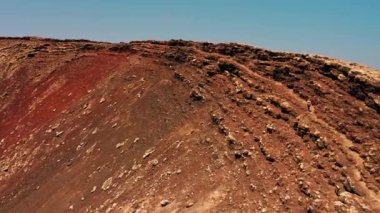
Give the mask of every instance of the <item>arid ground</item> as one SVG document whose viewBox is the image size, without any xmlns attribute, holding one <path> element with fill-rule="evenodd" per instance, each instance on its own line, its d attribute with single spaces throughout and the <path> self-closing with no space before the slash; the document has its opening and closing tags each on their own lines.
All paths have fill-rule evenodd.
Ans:
<svg viewBox="0 0 380 213">
<path fill-rule="evenodd" d="M 165 41 L 141 41 L 117 44 L 82 40 L 61 40 L 26 37 L 24 38 L 0 38 L 0 212 L 309 212 L 380 212 L 380 72 L 367 67 L 321 56 L 278 52 L 235 43 L 217 44 L 177 40 Z"/>
</svg>

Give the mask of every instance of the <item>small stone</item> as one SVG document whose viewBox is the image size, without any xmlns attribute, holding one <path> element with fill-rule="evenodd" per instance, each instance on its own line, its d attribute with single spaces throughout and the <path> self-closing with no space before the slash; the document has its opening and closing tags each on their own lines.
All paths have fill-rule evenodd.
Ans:
<svg viewBox="0 0 380 213">
<path fill-rule="evenodd" d="M 118 149 L 125 145 L 125 143 L 123 142 L 116 144 L 115 148 Z"/>
<path fill-rule="evenodd" d="M 275 160 L 270 154 L 266 154 L 265 156 L 266 160 L 268 160 L 270 162 L 275 162 Z"/>
<path fill-rule="evenodd" d="M 154 159 L 150 161 L 149 160 L 149 164 L 151 164 L 153 166 L 157 166 L 159 162 L 157 159 Z"/>
<path fill-rule="evenodd" d="M 99 102 L 100 104 L 105 102 L 105 98 L 103 97 L 102 97 Z"/>
<path fill-rule="evenodd" d="M 242 156 L 241 152 L 237 151 L 235 151 L 234 154 L 236 160 L 243 158 L 242 157 Z"/>
<path fill-rule="evenodd" d="M 307 213 L 314 213 L 315 211 L 313 207 L 311 206 L 310 205 L 307 209 Z"/>
<path fill-rule="evenodd" d="M 218 127 L 219 131 L 225 135 L 228 135 L 228 131 L 229 131 L 227 127 L 226 128 L 223 124 L 219 124 Z"/>
<path fill-rule="evenodd" d="M 2 170 L 5 172 L 9 171 L 9 165 L 5 165 Z"/>
<path fill-rule="evenodd" d="M 268 106 L 264 106 L 263 108 L 265 112 L 265 114 L 267 114 L 273 116 L 274 112 L 273 114 L 273 109 L 272 108 Z"/>
<path fill-rule="evenodd" d="M 91 133 L 92 135 L 93 133 L 93 135 L 97 133 L 98 129 L 96 127 Z"/>
<path fill-rule="evenodd" d="M 221 123 L 223 119 L 224 118 L 220 115 L 213 113 L 211 115 L 212 122 L 217 125 Z"/>
<path fill-rule="evenodd" d="M 230 134 L 228 134 L 227 137 L 227 141 L 229 145 L 232 145 L 236 143 L 236 139 Z"/>
<path fill-rule="evenodd" d="M 347 205 L 345 205 L 345 204 L 340 201 L 335 201 L 334 203 L 334 207 L 340 210 Z"/>
<path fill-rule="evenodd" d="M 347 177 L 343 184 L 345 190 L 351 193 L 355 194 L 360 195 L 360 194 L 357 190 L 353 185 L 351 182 L 352 181 L 348 178 Z"/>
<path fill-rule="evenodd" d="M 342 74 L 340 74 L 336 77 L 341 81 L 342 81 L 346 80 L 346 77 Z"/>
<path fill-rule="evenodd" d="M 92 191 L 91 189 L 91 193 L 95 192 L 97 188 L 97 186 L 93 186 Z"/>
<path fill-rule="evenodd" d="M 256 104 L 260 106 L 263 105 L 263 100 L 262 99 L 258 97 L 257 99 L 256 97 Z"/>
<path fill-rule="evenodd" d="M 57 131 L 56 133 L 56 137 L 60 137 L 63 133 L 63 131 Z"/>
<path fill-rule="evenodd" d="M 243 92 L 243 96 L 245 99 L 252 100 L 253 98 L 253 94 L 249 93 L 246 91 Z"/>
<path fill-rule="evenodd" d="M 269 133 L 273 133 L 275 129 L 272 124 L 267 124 L 266 127 L 267 132 Z"/>
<path fill-rule="evenodd" d="M 161 206 L 164 207 L 170 204 L 170 201 L 165 199 L 164 201 L 163 199 L 160 203 Z"/>
<path fill-rule="evenodd" d="M 113 178 L 111 177 L 109 178 L 105 181 L 104 182 L 101 188 L 105 191 L 109 189 L 112 184 Z"/>
<path fill-rule="evenodd" d="M 318 138 L 316 141 L 316 145 L 318 149 L 322 150 L 322 149 L 326 148 L 326 146 L 325 142 L 322 138 Z"/>
<path fill-rule="evenodd" d="M 151 155 L 155 150 L 154 148 L 151 148 L 149 149 L 144 153 L 143 158 L 144 159 Z"/>
<path fill-rule="evenodd" d="M 196 90 L 193 90 L 190 95 L 190 97 L 191 97 L 193 101 L 201 101 L 205 99 L 204 96 L 202 96 L 200 92 Z"/>
<path fill-rule="evenodd" d="M 174 73 L 174 78 L 180 81 L 184 81 L 185 79 L 183 75 L 177 72 Z"/>
<path fill-rule="evenodd" d="M 136 170 L 140 168 L 142 165 L 140 164 L 136 164 L 136 161 L 132 167 L 132 170 Z"/>
<path fill-rule="evenodd" d="M 376 178 L 375 179 L 379 184 L 380 182 L 380 177 L 378 177 Z"/>
<path fill-rule="evenodd" d="M 291 112 L 292 112 L 292 108 L 291 108 L 289 103 L 286 101 L 282 101 L 280 104 L 281 111 L 284 113 L 288 113 L 287 114 Z"/>
<path fill-rule="evenodd" d="M 74 208 L 73 204 L 72 206 L 71 204 L 69 207 L 70 210 L 73 210 Z"/>
<path fill-rule="evenodd" d="M 193 206 L 195 204 L 191 201 L 188 201 L 186 205 L 186 208 L 189 208 Z"/>
<path fill-rule="evenodd" d="M 252 152 L 251 152 L 248 150 L 244 150 L 243 149 L 242 154 L 244 157 L 248 157 L 252 156 Z"/>
</svg>

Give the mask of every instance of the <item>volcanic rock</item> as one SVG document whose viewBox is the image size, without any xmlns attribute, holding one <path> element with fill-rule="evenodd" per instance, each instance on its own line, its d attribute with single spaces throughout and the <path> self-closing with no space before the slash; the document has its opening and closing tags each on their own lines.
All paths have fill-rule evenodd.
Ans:
<svg viewBox="0 0 380 213">
<path fill-rule="evenodd" d="M 0 38 L 0 212 L 118 212 L 298 212 L 380 212 L 380 72 L 364 66 L 317 55 L 277 52 L 241 44 L 229 43 L 218 44 L 178 40 L 164 41 L 138 41 L 118 44 L 80 40 L 62 40 L 27 37 L 23 38 Z"/>
</svg>

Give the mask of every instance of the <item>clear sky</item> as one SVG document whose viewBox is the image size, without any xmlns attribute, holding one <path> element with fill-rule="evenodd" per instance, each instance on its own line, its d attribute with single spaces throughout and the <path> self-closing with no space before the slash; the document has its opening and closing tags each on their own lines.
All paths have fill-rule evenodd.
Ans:
<svg viewBox="0 0 380 213">
<path fill-rule="evenodd" d="M 95 40 L 118 42 L 123 41 L 152 39 L 163 40 L 175 38 L 215 42 L 237 42 L 249 44 L 274 50 L 308 53 L 314 53 L 344 59 L 350 61 L 362 63 L 380 69 L 380 0 L 189 0 L 185 1 L 177 0 L 8 0 L 0 0 L 0 36 L 37 36 L 59 38 L 83 38 Z"/>
</svg>

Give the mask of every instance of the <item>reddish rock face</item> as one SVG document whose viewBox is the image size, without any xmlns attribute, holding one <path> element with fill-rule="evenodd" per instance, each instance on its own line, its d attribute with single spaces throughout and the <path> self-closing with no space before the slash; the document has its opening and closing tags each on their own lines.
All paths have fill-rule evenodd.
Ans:
<svg viewBox="0 0 380 213">
<path fill-rule="evenodd" d="M 0 212 L 107 212 L 161 211 L 166 212 L 250 211 L 255 212 L 343 212 L 347 211 L 380 212 L 380 72 L 366 67 L 319 56 L 274 52 L 238 44 L 222 44 L 200 43 L 179 40 L 164 42 L 150 41 L 115 44 L 86 41 L 42 39 L 36 38 L 0 38 Z"/>
</svg>

